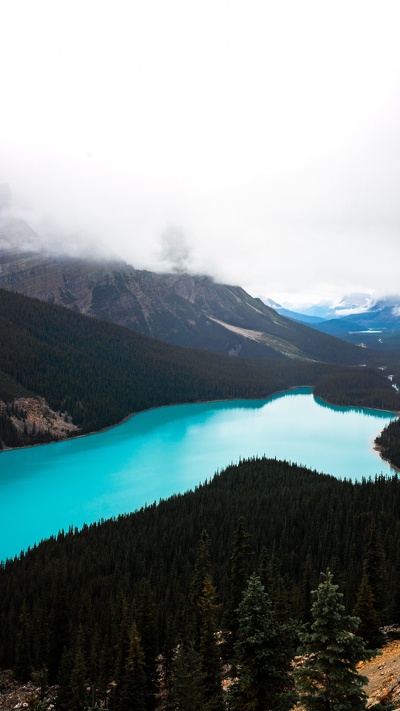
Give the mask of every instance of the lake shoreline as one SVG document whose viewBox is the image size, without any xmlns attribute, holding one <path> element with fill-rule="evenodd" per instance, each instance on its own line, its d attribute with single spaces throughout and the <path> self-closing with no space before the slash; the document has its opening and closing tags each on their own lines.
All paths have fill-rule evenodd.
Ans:
<svg viewBox="0 0 400 711">
<path fill-rule="evenodd" d="M 258 400 L 267 400 L 277 395 L 301 388 L 307 388 L 314 389 L 313 385 L 295 385 L 282 390 L 277 390 L 264 397 L 256 398 L 237 397 L 233 398 L 223 398 L 211 400 L 198 400 L 187 402 L 177 402 L 166 404 L 153 406 L 145 409 L 132 412 L 127 415 L 121 420 L 113 424 L 100 428 L 102 429 L 95 430 L 81 434 L 76 434 L 46 442 L 24 445 L 20 447 L 5 447 L 0 453 L 10 451 L 29 449 L 35 447 L 42 447 L 56 444 L 58 443 L 92 436 L 106 432 L 123 424 L 132 418 L 142 413 L 172 407 L 178 407 L 190 405 L 225 402 L 233 402 L 241 400 L 247 401 Z"/>
<path fill-rule="evenodd" d="M 1 518 L 4 531 L 4 560 L 59 532 L 130 513 L 195 488 L 234 463 L 257 456 L 287 461 L 316 472 L 353 480 L 396 476 L 397 472 L 373 450 L 373 443 L 385 421 L 393 420 L 393 413 L 346 407 L 341 413 L 329 405 L 323 408 L 313 395 L 313 386 L 307 385 L 283 389 L 263 398 L 216 399 L 161 407 L 130 414 L 120 424 L 95 433 L 104 436 L 88 438 L 88 434 L 63 440 L 58 448 L 16 449 L 4 459 L 1 475 L 2 497 Z"/>
<path fill-rule="evenodd" d="M 19 447 L 6 447 L 0 451 L 0 455 L 9 451 L 22 450 L 29 449 L 35 447 L 41 447 L 92 436 L 106 432 L 114 428 L 121 426 L 132 418 L 144 412 L 149 412 L 170 407 L 180 407 L 186 405 L 191 405 L 213 403 L 221 403 L 225 402 L 229 403 L 241 400 L 247 401 L 258 400 L 263 400 L 267 401 L 275 396 L 280 395 L 303 388 L 307 388 L 314 392 L 315 385 L 306 384 L 287 387 L 283 390 L 278 390 L 265 397 L 257 398 L 229 398 L 209 400 L 198 400 L 190 402 L 179 402 L 161 405 L 157 405 L 141 410 L 130 413 L 118 422 L 96 430 L 82 434 L 77 434 L 53 440 L 49 442 L 30 444 Z M 355 405 L 340 405 L 331 402 L 319 396 L 315 397 L 313 394 L 314 399 L 329 407 L 343 407 L 352 409 L 369 410 L 378 412 L 391 413 L 399 417 L 400 413 L 399 411 Z M 393 470 L 400 473 L 400 469 L 393 465 L 391 461 L 382 455 L 382 448 L 374 444 L 373 449 L 378 452 L 382 460 L 388 463 Z"/>
</svg>

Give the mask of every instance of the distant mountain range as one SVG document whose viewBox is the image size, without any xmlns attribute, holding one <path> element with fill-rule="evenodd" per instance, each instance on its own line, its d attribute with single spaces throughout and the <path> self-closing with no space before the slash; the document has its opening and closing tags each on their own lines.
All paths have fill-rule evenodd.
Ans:
<svg viewBox="0 0 400 711">
<path fill-rule="evenodd" d="M 39 237 L 37 250 L 33 250 L 35 233 L 24 221 L 9 219 L 0 229 L 0 287 L 48 302 L 59 304 L 84 314 L 117 323 L 171 344 L 205 349 L 225 355 L 287 360 L 297 359 L 352 364 L 365 363 L 365 355 L 357 348 L 287 318 L 237 286 L 218 284 L 209 277 L 180 273 L 159 274 L 137 269 L 121 261 L 91 260 L 50 254 L 40 249 Z"/>
<path fill-rule="evenodd" d="M 364 312 L 368 310 L 374 301 L 373 297 L 365 292 L 361 293 L 356 292 L 342 296 L 339 301 L 323 301 L 315 303 L 302 307 L 301 312 L 290 312 L 302 318 L 314 318 L 318 321 L 335 319 Z M 281 312 L 288 311 L 284 307 L 270 300 L 265 300 L 266 303 Z"/>
<path fill-rule="evenodd" d="M 304 324 L 314 325 L 315 324 L 325 320 L 325 318 L 321 316 L 313 315 L 302 313 L 297 312 L 288 309 L 282 306 L 273 300 L 268 298 L 262 300 L 266 305 L 275 310 L 281 315 Z"/>
<path fill-rule="evenodd" d="M 395 350 L 400 350 L 400 296 L 389 296 L 374 301 L 370 304 L 369 308 L 362 312 L 315 324 L 315 328 L 322 332 L 339 337 L 349 342 L 376 349 Z"/>
<path fill-rule="evenodd" d="M 325 318 L 299 313 L 288 310 L 271 300 L 267 300 L 268 305 L 272 306 L 282 315 L 301 323 L 306 323 L 321 332 L 338 337 L 346 341 L 361 346 L 381 350 L 400 351 L 400 295 L 387 296 L 377 299 L 373 299 L 364 295 L 353 295 L 344 298 L 337 306 L 317 305 L 314 310 L 325 314 Z M 331 313 L 331 318 L 326 318 Z"/>
</svg>

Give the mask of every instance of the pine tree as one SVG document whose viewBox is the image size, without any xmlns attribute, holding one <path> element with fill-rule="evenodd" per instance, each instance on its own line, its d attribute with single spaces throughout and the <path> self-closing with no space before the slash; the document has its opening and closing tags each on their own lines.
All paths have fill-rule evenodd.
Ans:
<svg viewBox="0 0 400 711">
<path fill-rule="evenodd" d="M 250 533 L 247 531 L 245 518 L 240 515 L 235 530 L 231 556 L 230 561 L 231 565 L 230 570 L 230 595 L 227 608 L 226 621 L 226 625 L 228 632 L 225 646 L 227 657 L 232 658 L 235 644 L 237 640 L 239 623 L 238 620 L 238 608 L 248 580 L 251 556 L 253 556 L 253 552 L 249 543 Z"/>
<path fill-rule="evenodd" d="M 130 630 L 129 637 L 129 650 L 119 691 L 118 698 L 118 711 L 132 711 L 133 708 L 136 711 L 146 711 L 146 685 L 145 662 L 145 657 L 142 646 L 136 623 L 133 623 Z"/>
<path fill-rule="evenodd" d="M 199 653 L 201 661 L 204 687 L 204 701 L 203 709 L 209 711 L 219 711 L 222 707 L 221 664 L 219 648 L 217 637 L 217 613 L 220 607 L 216 602 L 216 593 L 212 577 L 212 569 L 209 552 L 210 540 L 207 533 L 203 530 L 198 546 L 196 560 L 192 577 L 189 596 L 190 608 L 188 616 L 189 620 L 184 633 L 184 642 L 188 639 L 193 641 L 194 649 Z"/>
<path fill-rule="evenodd" d="M 374 654 L 366 649 L 362 638 L 355 633 L 359 624 L 359 618 L 347 615 L 342 601 L 343 596 L 332 581 L 332 575 L 328 569 L 326 573 L 321 575 L 321 581 L 317 590 L 313 592 L 312 617 L 313 621 L 310 630 L 300 635 L 302 647 L 299 652 L 306 657 L 303 665 L 296 669 L 295 674 L 301 702 L 308 711 L 361 711 L 366 708 L 366 696 L 363 687 L 368 680 L 357 672 L 356 666 L 359 661 L 370 659 Z"/>
<path fill-rule="evenodd" d="M 114 659 L 114 668 L 110 687 L 111 687 L 109 703 L 109 708 L 113 711 L 119 711 L 119 696 L 125 673 L 126 663 L 129 655 L 130 639 L 129 633 L 131 624 L 127 601 L 124 596 L 122 596 L 115 610 L 115 618 L 114 622 L 115 628 L 114 632 L 115 636 Z"/>
<path fill-rule="evenodd" d="M 302 620 L 307 623 L 311 623 L 311 592 L 313 588 L 312 582 L 314 577 L 312 559 L 311 553 L 309 552 L 306 559 L 301 587 L 301 610 Z"/>
<path fill-rule="evenodd" d="M 71 703 L 71 686 L 70 684 L 73 665 L 73 656 L 70 648 L 64 647 L 64 649 L 59 667 L 58 678 L 59 689 L 58 692 L 55 705 L 56 711 L 69 711 Z"/>
<path fill-rule="evenodd" d="M 70 680 L 70 685 L 71 703 L 68 711 L 85 711 L 88 700 L 88 692 L 87 669 L 85 657 L 83 631 L 80 627 L 78 634 L 72 670 Z"/>
<path fill-rule="evenodd" d="M 16 661 L 14 669 L 14 673 L 16 678 L 21 681 L 27 681 L 30 677 L 32 670 L 31 641 L 31 623 L 30 616 L 27 609 L 26 603 L 24 602 L 18 621 L 18 629 L 16 643 Z"/>
<path fill-rule="evenodd" d="M 164 639 L 163 656 L 163 672 L 164 682 L 166 689 L 170 688 L 173 661 L 174 657 L 174 653 L 176 646 L 176 635 L 174 622 L 171 615 L 169 615 L 166 620 L 165 625 Z"/>
<path fill-rule="evenodd" d="M 158 649 L 158 634 L 157 627 L 156 608 L 153 599 L 153 592 L 148 580 L 144 579 L 140 585 L 137 606 L 137 625 L 144 657 L 144 668 L 146 676 L 146 709 L 153 709 L 155 704 L 155 696 L 158 684 L 156 660 Z"/>
<path fill-rule="evenodd" d="M 291 664 L 294 653 L 296 639 L 294 625 L 280 623 L 272 608 L 272 604 L 258 576 L 252 574 L 238 609 L 239 623 L 238 640 L 235 646 L 238 676 L 229 694 L 228 706 L 231 711 L 287 711 L 292 708 L 296 698 L 291 670 Z"/>
<path fill-rule="evenodd" d="M 354 614 L 361 620 L 356 631 L 363 639 L 366 644 L 372 648 L 378 647 L 382 642 L 383 638 L 378 625 L 378 616 L 375 607 L 375 601 L 368 578 L 368 574 L 365 565 L 364 567 L 363 574 L 357 596 L 356 603 L 354 609 Z"/>
<path fill-rule="evenodd" d="M 172 670 L 171 689 L 168 695 L 166 706 L 166 711 L 204 711 L 205 707 L 205 695 L 204 676 L 200 654 L 196 651 L 193 642 L 180 646 L 174 658 Z"/>
<path fill-rule="evenodd" d="M 388 587 L 386 558 L 380 535 L 376 525 L 372 524 L 369 528 L 367 545 L 364 560 L 364 568 L 373 597 L 378 623 L 383 625 L 387 604 L 387 593 Z"/>
<path fill-rule="evenodd" d="M 216 602 L 216 595 L 214 586 L 210 575 L 207 575 L 204 581 L 202 594 L 199 600 L 199 605 L 201 625 L 200 630 L 200 643 L 199 647 L 204 678 L 205 695 L 206 703 L 205 708 L 210 711 L 217 711 L 223 708 L 222 697 L 221 674 L 221 664 L 217 633 L 216 617 L 219 607 Z"/>
<path fill-rule="evenodd" d="M 65 577 L 60 572 L 55 582 L 55 587 L 51 611 L 49 617 L 49 636 L 47 656 L 48 679 L 50 684 L 55 684 L 58 680 L 58 674 L 61 662 L 64 652 L 69 646 L 69 607 L 67 599 Z"/>
<path fill-rule="evenodd" d="M 190 608 L 188 612 L 188 620 L 186 626 L 186 633 L 189 638 L 193 637 L 196 645 L 198 647 L 200 639 L 201 619 L 199 603 L 203 590 L 204 582 L 207 576 L 211 576 L 212 572 L 212 568 L 210 558 L 210 540 L 207 532 L 203 529 L 197 549 L 196 559 L 190 585 L 189 600 Z"/>
<path fill-rule="evenodd" d="M 73 651 L 65 648 L 63 654 L 60 666 L 59 677 L 59 689 L 56 704 L 57 711 L 86 711 L 87 706 L 89 699 L 88 691 L 87 670 L 84 647 L 84 638 L 82 626 L 78 631 L 76 643 Z"/>
</svg>

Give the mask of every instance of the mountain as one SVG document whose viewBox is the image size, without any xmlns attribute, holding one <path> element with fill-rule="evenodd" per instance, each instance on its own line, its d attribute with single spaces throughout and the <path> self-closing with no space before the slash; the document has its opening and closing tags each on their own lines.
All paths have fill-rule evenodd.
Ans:
<svg viewBox="0 0 400 711">
<path fill-rule="evenodd" d="M 63 306 L 86 315 L 103 319 L 131 328 L 151 337 L 176 345 L 198 348 L 233 356 L 288 360 L 301 359 L 352 364 L 365 363 L 365 355 L 358 349 L 286 318 L 238 286 L 218 284 L 209 277 L 180 273 L 162 274 L 139 270 L 121 261 L 92 260 L 68 256 L 58 256 L 33 247 L 34 233 L 24 221 L 9 219 L 0 229 L 0 287 Z"/>
<path fill-rule="evenodd" d="M 364 292 L 360 293 L 356 292 L 342 296 L 339 301 L 324 301 L 303 306 L 300 315 L 315 318 L 319 321 L 325 320 L 329 320 L 363 312 L 367 310 L 371 306 L 373 299 L 371 295 Z"/>
<path fill-rule="evenodd" d="M 336 319 L 328 320 L 314 325 L 315 329 L 343 339 L 352 343 L 382 350 L 400 351 L 400 295 L 392 295 L 372 301 L 369 307 L 359 312 Z"/>
<path fill-rule="evenodd" d="M 263 299 L 264 303 L 275 310 L 281 315 L 285 317 L 301 323 L 312 325 L 318 323 L 325 320 L 324 318 L 317 316 L 309 315 L 302 313 L 300 313 L 287 309 L 271 299 Z"/>
</svg>

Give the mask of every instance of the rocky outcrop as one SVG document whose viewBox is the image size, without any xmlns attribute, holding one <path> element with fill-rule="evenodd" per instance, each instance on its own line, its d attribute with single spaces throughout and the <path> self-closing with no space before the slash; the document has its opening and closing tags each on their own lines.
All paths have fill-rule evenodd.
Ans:
<svg viewBox="0 0 400 711">
<path fill-rule="evenodd" d="M 25 683 L 18 682 L 14 677 L 11 670 L 2 670 L 0 673 L 0 709 L 6 711 L 10 711 L 14 709 L 32 709 L 41 708 L 50 710 L 54 709 L 58 690 L 57 686 L 43 688 L 43 685 L 39 675 L 36 675 L 33 681 L 28 681 Z"/>
<path fill-rule="evenodd" d="M 36 397 L 22 397 L 6 404 L 0 400 L 0 449 L 6 449 L 18 446 L 24 446 L 60 440 L 79 434 L 79 429 L 72 421 L 68 413 L 57 413 L 51 409 L 44 398 Z"/>
</svg>

